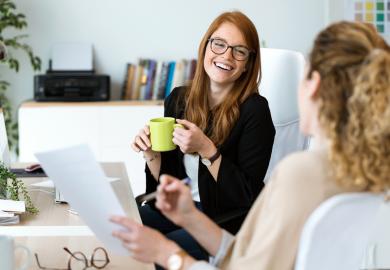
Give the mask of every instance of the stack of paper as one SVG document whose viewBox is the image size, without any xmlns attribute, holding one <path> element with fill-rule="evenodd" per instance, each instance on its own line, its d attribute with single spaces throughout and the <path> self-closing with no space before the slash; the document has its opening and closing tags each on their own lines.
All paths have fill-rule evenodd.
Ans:
<svg viewBox="0 0 390 270">
<path fill-rule="evenodd" d="M 7 225 L 18 224 L 19 222 L 19 216 L 16 214 L 24 213 L 25 211 L 25 202 L 23 201 L 3 200 L 0 199 L 0 225 Z"/>
<path fill-rule="evenodd" d="M 19 216 L 14 214 L 15 213 L 10 213 L 2 211 L 0 211 L 0 226 L 5 225 L 9 225 L 18 224 L 19 222 Z"/>
</svg>

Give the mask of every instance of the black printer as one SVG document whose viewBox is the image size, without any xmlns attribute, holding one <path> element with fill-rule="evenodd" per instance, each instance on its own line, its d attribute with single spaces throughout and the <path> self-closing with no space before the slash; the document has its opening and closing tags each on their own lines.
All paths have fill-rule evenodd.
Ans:
<svg viewBox="0 0 390 270">
<path fill-rule="evenodd" d="M 91 72 L 52 72 L 48 71 L 47 74 L 41 75 L 36 75 L 34 78 L 34 99 L 37 101 L 103 101 L 109 100 L 110 96 L 110 77 L 107 75 L 98 75 Z"/>
<path fill-rule="evenodd" d="M 49 68 L 45 75 L 36 75 L 34 78 L 34 100 L 39 101 L 105 101 L 110 99 L 110 77 L 107 75 L 100 75 L 96 74 L 93 65 L 93 47 L 91 43 L 73 42 L 53 43 L 51 55 L 49 62 Z"/>
</svg>

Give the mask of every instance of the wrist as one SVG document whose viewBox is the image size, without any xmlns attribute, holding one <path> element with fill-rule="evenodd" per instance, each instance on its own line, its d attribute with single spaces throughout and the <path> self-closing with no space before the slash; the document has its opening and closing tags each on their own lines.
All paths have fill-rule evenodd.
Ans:
<svg viewBox="0 0 390 270">
<path fill-rule="evenodd" d="M 193 265 L 196 261 L 194 258 L 189 255 L 190 256 L 186 256 L 184 260 L 183 267 L 182 269 L 187 269 Z"/>
<path fill-rule="evenodd" d="M 163 247 L 168 249 L 167 250 L 166 255 L 161 258 L 161 263 L 158 263 L 162 266 L 167 269 L 178 270 L 182 270 L 187 269 L 197 261 L 192 257 L 184 250 L 178 246 L 178 245 L 171 241 L 168 242 L 170 242 L 167 246 Z"/>
<path fill-rule="evenodd" d="M 180 251 L 181 249 L 176 243 L 170 240 L 165 241 L 167 242 L 163 242 L 163 244 L 159 250 L 161 250 L 160 251 L 156 260 L 156 263 L 162 266 L 166 269 L 168 268 L 168 259 L 171 255 L 176 253 Z"/>
<path fill-rule="evenodd" d="M 152 151 L 154 150 L 150 150 L 148 151 L 144 151 L 143 154 L 143 159 L 144 157 L 145 161 L 150 162 L 154 160 L 159 158 L 160 157 L 160 153 L 158 152 Z"/>
<path fill-rule="evenodd" d="M 194 225 L 195 227 L 198 223 L 200 211 L 196 208 L 194 206 L 194 209 L 188 213 L 184 215 L 180 222 L 176 225 L 178 225 L 187 230 L 191 229 Z"/>
<path fill-rule="evenodd" d="M 201 144 L 203 145 L 202 149 L 197 153 L 199 154 L 201 158 L 209 158 L 214 155 L 217 151 L 218 150 L 217 148 L 212 141 L 208 138 L 207 139 L 208 143 Z"/>
</svg>

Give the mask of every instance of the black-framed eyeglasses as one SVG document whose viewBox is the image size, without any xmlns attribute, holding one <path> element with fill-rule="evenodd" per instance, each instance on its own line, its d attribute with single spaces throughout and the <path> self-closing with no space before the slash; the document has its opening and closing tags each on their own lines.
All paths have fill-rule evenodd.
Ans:
<svg viewBox="0 0 390 270">
<path fill-rule="evenodd" d="M 86 255 L 79 251 L 75 252 L 71 252 L 67 247 L 62 248 L 70 255 L 70 257 L 67 264 L 67 268 L 61 268 L 45 267 L 41 265 L 37 253 L 35 253 L 36 262 L 39 268 L 45 270 L 84 270 L 93 267 L 96 269 L 102 269 L 106 267 L 110 261 L 107 251 L 102 247 L 98 247 L 93 250 L 90 260 L 88 260 Z"/>
<path fill-rule="evenodd" d="M 233 58 L 239 61 L 243 61 L 247 59 L 253 51 L 246 47 L 242 45 L 230 46 L 225 40 L 218 38 L 211 38 L 207 40 L 210 42 L 210 47 L 212 52 L 219 55 L 224 54 L 231 47 L 232 51 Z"/>
</svg>

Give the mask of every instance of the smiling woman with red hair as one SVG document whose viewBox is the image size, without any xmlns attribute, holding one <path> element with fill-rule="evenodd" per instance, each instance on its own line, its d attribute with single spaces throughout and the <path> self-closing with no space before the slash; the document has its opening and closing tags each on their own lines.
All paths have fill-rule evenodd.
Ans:
<svg viewBox="0 0 390 270">
<path fill-rule="evenodd" d="M 271 155 L 275 132 L 270 113 L 267 100 L 257 92 L 261 77 L 259 39 L 256 28 L 247 16 L 239 11 L 222 13 L 212 22 L 200 43 L 198 53 L 198 61 L 194 77 L 188 86 L 175 88 L 164 101 L 164 116 L 175 118 L 178 123 L 183 125 L 186 129 L 176 128 L 173 134 L 173 142 L 179 147 L 175 150 L 166 152 L 157 152 L 152 150 L 149 136 L 150 132 L 149 127 L 145 126 L 134 139 L 132 147 L 137 152 L 142 151 L 146 162 L 146 193 L 155 192 L 160 174 L 169 174 L 179 178 L 191 177 L 192 197 L 197 207 L 213 220 L 220 220 L 233 212 L 243 214 L 220 225 L 233 234 L 238 231 L 247 213 L 263 187 L 263 182 Z M 150 203 L 139 208 L 143 223 L 160 231 L 179 244 L 198 259 L 206 259 L 208 256 L 185 230 L 169 221 Z"/>
</svg>

